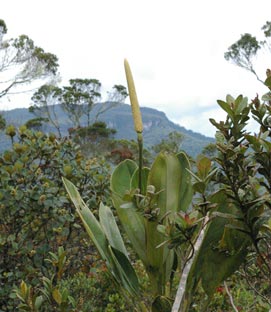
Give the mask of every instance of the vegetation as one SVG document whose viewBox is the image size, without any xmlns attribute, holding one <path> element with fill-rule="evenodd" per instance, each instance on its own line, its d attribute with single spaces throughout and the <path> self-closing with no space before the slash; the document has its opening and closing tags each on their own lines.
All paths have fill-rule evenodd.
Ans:
<svg viewBox="0 0 271 312">
<path fill-rule="evenodd" d="M 255 60 L 256 62 L 256 57 L 260 52 L 260 50 L 269 50 L 271 53 L 271 44 L 270 40 L 271 36 L 271 22 L 268 20 L 262 28 L 264 36 L 264 40 L 259 40 L 255 37 L 248 33 L 243 34 L 239 40 L 234 43 L 229 47 L 227 52 L 225 52 L 224 56 L 227 61 L 231 61 L 234 64 L 252 73 L 261 83 L 265 84 L 265 79 L 261 78 L 261 76 L 256 69 Z M 271 74 L 270 69 L 267 69 L 266 73 L 267 75 Z"/>
<path fill-rule="evenodd" d="M 169 132 L 164 130 L 165 120 L 160 112 L 153 120 L 154 110 L 146 109 L 151 116 L 151 125 L 142 119 L 132 74 L 128 63 L 125 59 L 125 69 L 134 123 L 134 140 L 114 139 L 115 130 L 99 119 L 110 110 L 124 110 L 123 116 L 117 113 L 119 120 L 127 119 L 126 106 L 117 104 L 128 96 L 125 86 L 115 85 L 109 95 L 110 103 L 99 104 L 101 83 L 95 79 L 72 79 L 69 86 L 60 88 L 52 84 L 43 85 L 33 94 L 31 111 L 37 116 L 19 127 L 0 117 L 0 130 L 4 132 L 11 145 L 0 154 L 0 310 L 41 312 L 54 311 L 112 312 L 125 311 L 179 312 L 226 311 L 255 311 L 266 312 L 271 309 L 271 197 L 271 75 L 268 69 L 266 79 L 262 81 L 269 90 L 260 99 L 258 95 L 250 102 L 242 94 L 236 98 L 228 95 L 225 101 L 218 100 L 218 106 L 227 113 L 224 121 L 209 120 L 216 129 L 216 142 L 206 142 L 203 154 L 193 158 L 182 150 L 186 139 L 171 123 Z M 0 53 L 6 53 L 7 58 L 2 58 L 3 66 L 18 66 L 18 73 L 0 94 L 4 96 L 15 86 L 57 74 L 57 58 L 39 48 L 26 36 L 6 41 L 2 40 L 7 31 L 4 21 L 0 20 Z M 268 44 L 271 23 L 267 22 L 263 28 L 266 39 L 263 43 L 247 34 L 231 47 L 225 57 L 257 75 L 251 61 L 260 48 Z M 163 132 L 165 139 L 157 143 L 153 149 L 156 155 L 144 148 L 143 141 L 158 129 Z M 59 111 L 64 111 L 73 124 L 69 131 L 64 134 Z M 252 134 L 245 129 L 252 117 L 258 125 L 258 131 Z M 41 132 L 49 122 L 57 133 Z M 157 120 L 159 127 L 151 127 Z"/>
<path fill-rule="evenodd" d="M 64 246 L 71 261 L 69 265 L 69 273 L 76 272 L 93 252 L 92 248 L 84 243 L 84 237 L 73 208 L 67 199 L 61 180 L 63 176 L 71 179 L 88 199 L 88 204 L 94 212 L 100 199 L 107 202 L 109 190 L 109 166 L 102 160 L 94 159 L 86 160 L 73 142 L 66 139 L 59 141 L 53 134 L 47 135 L 41 132 L 33 132 L 22 126 L 18 131 L 10 126 L 5 130 L 13 141 L 19 140 L 13 143 L 13 148 L 4 152 L 0 159 L 0 196 L 1 200 L 0 219 L 1 248 L 0 267 L 0 281 L 1 285 L 0 299 L 2 310 L 7 311 L 13 310 L 10 295 L 13 284 L 17 284 L 22 279 L 26 282 L 30 282 L 35 287 L 39 282 L 39 277 L 47 271 L 47 266 L 45 262 L 49 251 L 55 252 L 59 246 Z"/>
<path fill-rule="evenodd" d="M 218 288 L 249 259 L 255 262 L 261 261 L 259 272 L 269 280 L 270 272 L 269 251 L 270 225 L 270 154 L 269 130 L 270 106 L 270 92 L 263 97 L 269 102 L 261 104 L 257 97 L 250 105 L 241 95 L 236 99 L 228 96 L 226 102 L 218 101 L 219 106 L 228 114 L 225 122 L 210 120 L 217 129 L 217 147 L 218 153 L 215 159 L 218 166 L 213 168 L 210 160 L 203 156 L 198 159 L 196 165 L 197 171 L 191 172 L 188 161 L 183 155 L 159 154 L 150 169 L 143 169 L 140 156 L 138 166 L 132 161 L 122 162 L 114 171 L 111 178 L 112 199 L 119 218 L 135 252 L 144 265 L 151 285 L 152 298 L 150 305 L 146 305 L 140 294 L 137 277 L 130 260 L 111 210 L 107 206 L 100 205 L 100 221 L 96 219 L 84 203 L 74 185 L 64 178 L 64 184 L 79 213 L 86 229 L 117 284 L 132 298 L 139 298 L 134 302 L 136 310 L 168 311 L 191 311 L 200 285 L 209 299 L 201 299 L 200 309 L 206 311 Z M 142 123 L 130 70 L 125 62 L 126 71 L 136 130 L 138 136 L 139 154 L 142 153 Z M 244 130 L 251 112 L 260 125 L 259 136 L 251 136 Z M 172 278 L 178 270 L 181 275 L 177 294 L 172 307 Z M 191 173 L 194 180 L 193 188 L 198 200 L 191 207 L 192 189 L 188 179 Z M 212 181 L 219 184 L 219 191 L 208 191 L 208 185 Z M 227 285 L 224 284 L 230 299 L 230 305 L 237 310 Z M 266 309 L 270 303 L 268 297 L 262 292 Z M 265 82 L 271 90 L 270 77 Z"/>
<path fill-rule="evenodd" d="M 57 57 L 53 54 L 45 52 L 43 49 L 35 45 L 32 39 L 25 35 L 21 35 L 17 38 L 13 39 L 4 40 L 4 37 L 7 33 L 7 27 L 4 20 L 0 19 L 0 67 L 1 83 L 0 98 L 8 94 L 11 90 L 16 88 L 17 93 L 19 85 L 20 86 L 24 86 L 34 81 L 46 78 L 52 79 L 52 76 L 57 75 L 58 63 Z M 16 71 L 13 71 L 15 67 Z M 24 89 L 19 89 L 21 91 Z"/>
<path fill-rule="evenodd" d="M 183 136 L 181 143 L 180 149 L 183 150 L 193 158 L 200 154 L 204 147 L 210 143 L 215 143 L 214 139 L 186 129 L 170 121 L 163 112 L 151 108 L 143 107 L 141 109 L 144 128 L 144 147 L 154 153 L 152 147 L 161 143 L 162 140 L 168 140 L 168 135 L 173 132 L 177 133 Z M 102 109 L 105 111 L 99 115 L 98 121 L 106 123 L 107 127 L 115 129 L 114 139 L 119 140 L 136 141 L 136 136 L 133 127 L 133 122 L 130 105 L 126 104 L 106 102 L 107 103 L 98 103 L 93 105 L 91 124 L 95 122 L 97 113 Z M 6 120 L 7 124 L 12 123 L 18 127 L 32 119 L 33 119 L 33 115 L 26 109 L 14 109 L 9 111 L 4 111 L 3 115 Z M 53 106 L 49 106 L 51 115 L 53 116 L 53 110 L 55 111 L 59 125 L 62 137 L 68 135 L 68 128 L 75 128 L 75 126 L 69 122 L 69 120 L 59 105 Z M 59 135 L 55 127 L 50 122 L 46 123 L 42 122 L 40 129 L 45 132 L 54 132 L 58 137 Z M 9 141 L 3 136 L 0 140 L 2 140 L 0 148 L 0 151 L 9 146 Z M 83 117 L 81 121 L 82 127 L 87 126 L 87 120 Z M 41 116 L 36 110 L 35 116 Z M 111 149 L 118 148 L 119 147 L 114 147 Z M 45 115 L 41 115 L 45 118 Z"/>
</svg>

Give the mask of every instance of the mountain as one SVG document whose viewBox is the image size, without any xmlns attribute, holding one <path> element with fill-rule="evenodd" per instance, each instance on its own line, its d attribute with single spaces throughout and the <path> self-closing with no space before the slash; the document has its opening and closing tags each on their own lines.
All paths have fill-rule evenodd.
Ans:
<svg viewBox="0 0 271 312">
<path fill-rule="evenodd" d="M 193 157 L 199 154 L 205 146 L 215 141 L 214 139 L 192 131 L 174 123 L 168 119 L 165 113 L 152 108 L 142 107 L 141 110 L 144 129 L 143 134 L 144 143 L 146 147 L 150 147 L 158 143 L 163 139 L 165 139 L 170 132 L 177 131 L 184 135 L 184 140 L 181 148 Z M 105 122 L 109 127 L 117 130 L 115 137 L 117 139 L 132 139 L 136 140 L 136 136 L 134 128 L 130 105 L 117 103 L 112 107 L 99 116 L 99 120 Z M 34 118 L 35 116 L 29 112 L 27 108 L 20 108 L 7 111 L 3 111 L 2 113 L 8 124 L 13 124 L 17 126 L 24 124 L 30 119 Z M 55 110 L 57 114 L 62 134 L 67 136 L 68 128 L 72 126 L 70 122 L 60 106 L 56 106 Z M 113 104 L 111 103 L 103 103 L 95 105 L 92 111 L 92 116 L 96 116 L 101 107 L 106 109 Z M 2 136 L 0 140 L 0 151 L 8 147 L 8 140 Z M 42 129 L 47 132 L 55 132 L 54 128 L 48 124 Z M 82 125 L 86 125 L 86 120 L 82 120 Z"/>
</svg>

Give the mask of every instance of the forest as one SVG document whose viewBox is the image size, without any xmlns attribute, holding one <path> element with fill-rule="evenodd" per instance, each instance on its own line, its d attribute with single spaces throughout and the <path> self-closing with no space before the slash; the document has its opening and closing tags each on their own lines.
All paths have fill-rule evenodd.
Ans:
<svg viewBox="0 0 271 312">
<path fill-rule="evenodd" d="M 0 133 L 10 143 L 0 151 L 0 312 L 9 311 L 47 312 L 51 311 L 98 312 L 113 312 L 124 311 L 153 312 L 250 311 L 267 312 L 271 310 L 271 84 L 271 69 L 266 69 L 266 77 L 260 77 L 253 66 L 253 59 L 262 47 L 270 48 L 271 22 L 267 22 L 262 29 L 267 40 L 259 41 L 249 33 L 244 35 L 225 52 L 225 59 L 250 72 L 266 87 L 266 93 L 249 100 L 243 94 L 236 97 L 227 94 L 224 100 L 217 100 L 217 105 L 227 114 L 224 120 L 209 119 L 216 131 L 215 140 L 208 142 L 196 156 L 183 148 L 185 134 L 173 128 L 162 140 L 151 146 L 145 143 L 145 126 L 136 91 L 136 86 L 128 60 L 124 59 L 124 71 L 128 87 L 116 84 L 108 94 L 107 104 L 101 103 L 101 81 L 91 78 L 70 79 L 69 85 L 60 87 L 57 82 L 59 63 L 56 55 L 46 52 L 25 35 L 5 40 L 7 28 L 4 20 L 0 20 L 0 98 L 4 98 L 13 90 L 20 92 L 30 83 L 41 83 L 31 98 L 32 104 L 29 108 L 32 118 L 20 125 L 13 124 L 0 113 Z M 100 118 L 124 101 L 128 96 L 130 100 L 134 139 L 119 139 L 115 137 L 116 130 Z M 71 125 L 65 134 L 62 130 L 62 121 L 57 113 L 60 108 Z M 246 129 L 252 119 L 257 125 L 257 131 L 253 134 Z"/>
</svg>

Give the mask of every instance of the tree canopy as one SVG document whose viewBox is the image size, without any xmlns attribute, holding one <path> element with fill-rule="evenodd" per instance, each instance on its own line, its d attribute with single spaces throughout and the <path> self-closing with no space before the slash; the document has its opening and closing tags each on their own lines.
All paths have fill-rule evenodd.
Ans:
<svg viewBox="0 0 271 312">
<path fill-rule="evenodd" d="M 24 86 L 33 82 L 34 81 L 41 79 L 49 78 L 57 75 L 58 65 L 59 67 L 57 56 L 51 53 L 46 52 L 40 47 L 36 46 L 33 40 L 26 35 L 21 35 L 16 38 L 11 38 L 4 41 L 4 37 L 7 33 L 7 27 L 4 20 L 0 20 L 0 81 L 1 85 L 0 92 L 0 98 L 12 92 L 22 92 L 22 88 L 17 89 L 20 86 Z"/>
<path fill-rule="evenodd" d="M 270 42 L 271 34 L 271 22 L 267 21 L 262 29 L 264 36 L 264 40 L 260 41 L 254 36 L 248 33 L 241 35 L 241 38 L 231 45 L 225 53 L 224 55 L 225 59 L 242 68 L 247 70 L 256 76 L 257 80 L 264 84 L 264 79 L 262 79 L 256 70 L 255 65 L 256 56 L 257 56 L 260 50 L 268 49 L 271 53 L 271 40 Z"/>
</svg>

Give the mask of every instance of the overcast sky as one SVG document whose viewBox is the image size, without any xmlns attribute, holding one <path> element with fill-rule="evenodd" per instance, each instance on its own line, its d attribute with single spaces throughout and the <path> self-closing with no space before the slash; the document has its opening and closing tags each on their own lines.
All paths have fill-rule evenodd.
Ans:
<svg viewBox="0 0 271 312">
<path fill-rule="evenodd" d="M 1 18 L 6 22 L 8 29 L 6 38 L 26 34 L 41 48 L 58 56 L 60 65 L 59 69 L 62 79 L 61 85 L 67 84 L 69 79 L 78 78 L 97 78 L 102 83 L 104 94 L 111 89 L 114 84 L 126 85 L 123 62 L 126 57 L 132 69 L 139 100 L 142 106 L 152 107 L 164 111 L 170 119 L 189 129 L 210 136 L 214 135 L 215 129 L 209 122 L 210 117 L 220 120 L 223 116 L 216 102 L 217 98 L 224 100 L 227 94 L 235 96 L 242 94 L 251 99 L 258 93 L 261 95 L 267 91 L 250 73 L 231 64 L 224 59 L 224 53 L 230 45 L 239 39 L 241 34 L 250 33 L 261 39 L 261 28 L 267 20 L 271 20 L 271 0 L 196 0 L 192 1 L 172 0 L 163 1 L 157 0 L 58 0 L 6 0 L 1 3 Z M 265 56 L 258 60 L 260 73 L 264 80 L 266 67 L 271 67 L 271 55 Z M 18 103 L 5 97 L 0 106 L 5 109 L 13 108 L 14 105 L 28 107 L 30 102 Z"/>
</svg>

